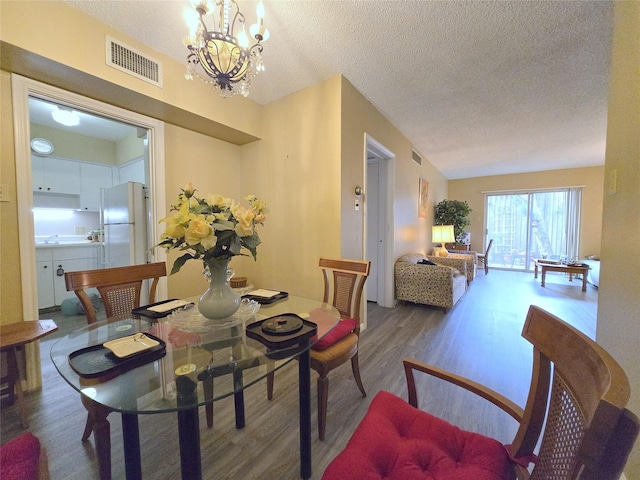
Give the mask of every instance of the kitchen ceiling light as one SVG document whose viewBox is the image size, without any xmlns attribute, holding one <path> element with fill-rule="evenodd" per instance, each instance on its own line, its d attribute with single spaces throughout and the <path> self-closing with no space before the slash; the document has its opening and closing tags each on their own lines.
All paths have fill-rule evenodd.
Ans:
<svg viewBox="0 0 640 480">
<path fill-rule="evenodd" d="M 190 34 L 183 39 L 183 43 L 188 48 L 186 80 L 192 80 L 195 75 L 207 83 L 211 83 L 221 90 L 221 96 L 228 97 L 239 93 L 246 97 L 249 93 L 250 82 L 259 72 L 264 71 L 262 56 L 263 47 L 261 43 L 269 39 L 269 32 L 264 26 L 264 6 L 262 0 L 257 4 L 257 22 L 250 27 L 249 33 L 256 42 L 250 47 L 245 25 L 245 18 L 235 0 L 191 0 L 194 10 L 185 10 L 185 19 L 190 29 Z M 209 30 L 205 21 L 208 13 L 214 29 Z M 208 77 L 203 77 L 196 69 L 198 64 Z M 237 36 L 233 34 L 236 27 L 241 28 Z"/>
<path fill-rule="evenodd" d="M 31 140 L 30 144 L 33 151 L 41 155 L 48 155 L 52 153 L 54 149 L 53 144 L 49 140 L 42 138 L 35 138 Z"/>
<path fill-rule="evenodd" d="M 80 123 L 80 119 L 78 113 L 67 107 L 59 107 L 52 111 L 52 116 L 55 121 L 63 125 L 68 126 L 76 126 Z"/>
</svg>

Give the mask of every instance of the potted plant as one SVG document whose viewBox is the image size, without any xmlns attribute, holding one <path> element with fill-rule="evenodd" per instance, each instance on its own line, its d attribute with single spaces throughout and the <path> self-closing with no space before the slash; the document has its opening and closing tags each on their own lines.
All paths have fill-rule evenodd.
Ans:
<svg viewBox="0 0 640 480">
<path fill-rule="evenodd" d="M 463 240 L 466 236 L 465 228 L 471 223 L 468 217 L 472 210 L 466 201 L 450 200 L 445 199 L 438 203 L 435 208 L 435 214 L 434 221 L 435 225 L 454 225 L 454 233 L 457 243 L 463 243 Z"/>
</svg>

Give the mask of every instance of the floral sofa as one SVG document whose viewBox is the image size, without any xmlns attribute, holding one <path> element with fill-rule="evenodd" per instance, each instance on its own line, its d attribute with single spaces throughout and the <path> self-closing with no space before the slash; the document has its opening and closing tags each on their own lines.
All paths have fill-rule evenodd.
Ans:
<svg viewBox="0 0 640 480">
<path fill-rule="evenodd" d="M 475 251 L 469 251 L 464 254 L 458 253 L 450 253 L 444 257 L 433 255 L 427 255 L 426 258 L 431 261 L 440 265 L 446 265 L 455 268 L 466 276 L 468 285 L 474 280 L 476 273 L 477 256 Z"/>
<path fill-rule="evenodd" d="M 420 254 L 407 254 L 398 259 L 395 264 L 395 275 L 396 297 L 399 300 L 442 307 L 446 311 L 454 306 L 466 291 L 467 284 L 466 269 L 464 274 L 455 268 L 443 264 L 431 265 L 417 263 L 421 260 L 428 260 L 427 256 Z"/>
</svg>

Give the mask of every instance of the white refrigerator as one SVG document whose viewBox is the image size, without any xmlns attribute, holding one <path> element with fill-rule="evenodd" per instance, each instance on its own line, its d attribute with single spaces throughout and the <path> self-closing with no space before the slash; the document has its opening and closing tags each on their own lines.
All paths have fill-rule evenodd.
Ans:
<svg viewBox="0 0 640 480">
<path fill-rule="evenodd" d="M 108 268 L 126 266 L 147 263 L 148 241 L 148 214 L 146 189 L 143 184 L 135 182 L 129 182 L 102 189 L 101 221 L 104 234 L 103 242 L 103 267 Z"/>
</svg>

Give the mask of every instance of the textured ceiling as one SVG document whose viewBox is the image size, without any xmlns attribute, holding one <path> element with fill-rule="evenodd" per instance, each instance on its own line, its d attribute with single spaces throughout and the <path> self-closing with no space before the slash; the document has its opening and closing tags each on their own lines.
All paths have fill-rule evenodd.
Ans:
<svg viewBox="0 0 640 480">
<path fill-rule="evenodd" d="M 263 105 L 341 73 L 407 137 L 418 151 L 449 179 L 599 165 L 604 165 L 608 83 L 613 16 L 613 1 L 511 1 L 265 0 L 266 24 L 271 34 L 263 53 L 266 71 L 254 79 L 250 98 Z M 183 63 L 187 53 L 180 40 L 187 32 L 182 13 L 189 1 L 150 1 L 146 0 L 84 1 L 65 2 Z M 249 24 L 255 21 L 255 1 L 238 0 Z"/>
</svg>

